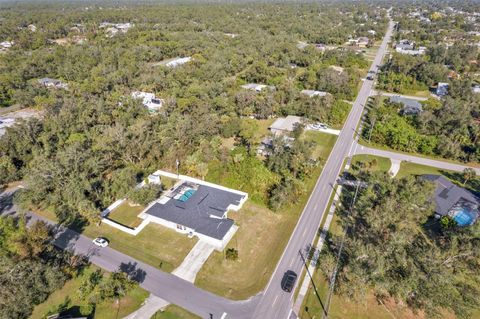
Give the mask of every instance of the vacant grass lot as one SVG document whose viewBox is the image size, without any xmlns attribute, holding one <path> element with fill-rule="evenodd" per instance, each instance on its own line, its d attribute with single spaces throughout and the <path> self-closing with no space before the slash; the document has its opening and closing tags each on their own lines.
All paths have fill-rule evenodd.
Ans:
<svg viewBox="0 0 480 319">
<path fill-rule="evenodd" d="M 326 160 L 338 136 L 332 134 L 328 134 L 320 132 L 314 131 L 306 131 L 304 134 L 304 139 L 307 141 L 312 141 L 316 143 L 315 147 L 312 154 L 312 158 L 316 159 L 321 158 L 324 160 Z"/>
<path fill-rule="evenodd" d="M 223 253 L 214 252 L 197 275 L 195 284 L 200 287 L 232 299 L 244 299 L 256 294 L 265 287 L 283 251 L 313 188 L 321 172 L 321 166 L 311 174 L 309 179 L 305 182 L 307 191 L 299 200 L 297 204 L 291 205 L 275 213 L 270 210 L 262 204 L 248 201 L 239 212 L 230 212 L 229 216 L 239 225 L 239 229 L 227 248 L 233 247 L 239 251 L 239 259 L 235 261 L 226 260 Z M 317 143 L 318 156 L 326 159 L 336 140 L 336 136 L 317 132 L 308 136 Z"/>
<path fill-rule="evenodd" d="M 80 286 L 83 279 L 93 271 L 97 269 L 95 266 L 90 266 L 80 275 L 76 278 L 70 280 L 59 290 L 55 291 L 44 303 L 36 306 L 30 318 L 37 319 L 45 318 L 47 314 L 57 313 L 58 306 L 68 303 L 67 308 L 70 310 L 69 315 L 74 317 L 86 316 L 90 314 L 85 312 L 84 301 L 80 300 L 76 293 Z M 118 304 L 113 301 L 107 301 L 103 302 L 98 305 L 92 318 L 99 319 L 111 319 L 122 318 L 139 308 L 149 293 L 137 286 L 126 296 L 120 300 Z"/>
<path fill-rule="evenodd" d="M 409 162 L 402 162 L 400 166 L 400 169 L 397 175 L 398 179 L 399 178 L 409 175 L 420 175 L 429 174 L 442 175 L 446 173 L 455 173 L 452 171 L 448 171 L 429 166 L 422 165 Z"/>
<path fill-rule="evenodd" d="M 353 156 L 352 161 L 352 167 L 358 167 L 373 172 L 375 171 L 386 172 L 390 169 L 391 165 L 391 161 L 387 158 L 370 155 L 365 155 L 357 155 Z"/>
<path fill-rule="evenodd" d="M 164 311 L 160 311 L 155 314 L 155 315 L 150 318 L 152 319 L 199 319 L 201 318 L 175 305 L 169 305 Z"/>
<path fill-rule="evenodd" d="M 139 213 L 143 211 L 145 207 L 141 205 L 135 205 L 131 203 L 127 200 L 120 205 L 111 212 L 108 216 L 111 219 L 123 225 L 133 228 L 137 227 L 143 220 L 137 217 Z"/>
</svg>

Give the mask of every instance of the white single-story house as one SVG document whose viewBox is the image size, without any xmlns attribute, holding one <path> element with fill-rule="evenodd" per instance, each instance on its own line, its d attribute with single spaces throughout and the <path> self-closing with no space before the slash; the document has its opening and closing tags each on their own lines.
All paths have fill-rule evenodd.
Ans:
<svg viewBox="0 0 480 319">
<path fill-rule="evenodd" d="M 165 66 L 170 67 L 176 67 L 183 64 L 190 62 L 193 59 L 190 57 L 183 57 L 181 58 L 176 58 L 166 63 L 165 62 Z"/>
<path fill-rule="evenodd" d="M 42 79 L 38 79 L 38 83 L 39 83 L 44 86 L 50 88 L 58 88 L 67 89 L 68 87 L 68 85 L 59 80 L 50 78 L 40 78 Z"/>
<path fill-rule="evenodd" d="M 240 191 L 228 188 L 191 177 L 159 170 L 148 176 L 148 183 L 144 181 L 135 187 L 140 188 L 150 183 L 161 184 L 161 178 L 166 177 L 177 181 L 173 187 L 163 193 L 159 198 L 148 205 L 138 216 L 144 221 L 134 229 L 121 224 L 109 218 L 109 214 L 124 202 L 126 198 L 118 200 L 101 212 L 102 222 L 131 235 L 138 235 L 149 223 L 153 222 L 191 237 L 195 236 L 213 246 L 218 250 L 223 250 L 238 229 L 233 220 L 228 218 L 228 211 L 239 211 L 248 198 L 248 194 Z"/>
<path fill-rule="evenodd" d="M 286 134 L 293 131 L 297 125 L 300 125 L 303 121 L 302 117 L 289 115 L 285 118 L 278 118 L 269 128 L 269 130 L 273 133 L 271 134 L 277 135 Z"/>
<path fill-rule="evenodd" d="M 265 89 L 268 88 L 272 90 L 274 89 L 274 87 L 263 84 L 248 83 L 241 86 L 243 88 L 248 90 L 252 90 L 258 92 L 260 92 Z"/>
<path fill-rule="evenodd" d="M 480 85 L 476 85 L 472 86 L 472 92 L 476 94 L 480 93 Z"/>
<path fill-rule="evenodd" d="M 319 96 L 322 97 L 326 96 L 328 93 L 323 91 L 309 90 L 302 90 L 301 93 L 308 96 L 309 97 Z"/>
<path fill-rule="evenodd" d="M 228 218 L 228 212 L 232 210 L 236 211 L 240 209 L 248 198 L 248 194 L 243 192 L 187 177 L 181 176 L 179 182 L 171 189 L 166 192 L 156 201 L 150 204 L 141 214 L 150 221 L 191 236 L 195 236 L 202 240 L 207 242 L 214 246 L 219 250 L 223 249 L 235 233 L 238 227 L 234 225 L 234 221 Z"/>
<path fill-rule="evenodd" d="M 351 45 L 355 45 L 359 47 L 364 48 L 368 45 L 370 41 L 368 37 L 359 37 L 355 39 L 350 39 L 349 42 Z"/>
<path fill-rule="evenodd" d="M 426 47 L 420 46 L 418 48 L 414 41 L 410 41 L 404 39 L 399 41 L 395 46 L 396 53 L 397 52 L 401 54 L 416 55 L 421 55 L 425 54 L 426 50 Z"/>
<path fill-rule="evenodd" d="M 124 33 L 128 32 L 129 29 L 134 26 L 133 24 L 129 23 L 115 23 L 117 24 L 106 22 L 102 22 L 99 27 L 102 28 L 106 28 L 107 37 L 112 37 L 118 33 L 119 32 Z"/>
<path fill-rule="evenodd" d="M 155 94 L 153 93 L 143 92 L 139 91 L 135 91 L 131 93 L 132 98 L 137 99 L 141 99 L 144 106 L 151 112 L 156 112 L 161 108 L 162 108 L 164 101 L 163 99 L 156 98 Z"/>
<path fill-rule="evenodd" d="M 2 41 L 4 42 L 0 42 L 0 47 L 4 48 L 5 49 L 11 48 L 13 46 L 14 42 L 12 41 Z"/>
<path fill-rule="evenodd" d="M 15 123 L 15 119 L 12 118 L 0 117 L 0 136 L 4 135 L 6 132 L 6 128 L 13 126 Z"/>
</svg>

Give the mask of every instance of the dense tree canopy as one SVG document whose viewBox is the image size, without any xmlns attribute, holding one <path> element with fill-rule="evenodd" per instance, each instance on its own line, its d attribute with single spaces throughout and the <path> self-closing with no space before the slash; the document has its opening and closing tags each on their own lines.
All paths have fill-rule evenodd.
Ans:
<svg viewBox="0 0 480 319">
<path fill-rule="evenodd" d="M 468 318 L 472 311 L 480 307 L 480 273 L 479 224 L 467 227 L 456 226 L 455 222 L 439 224 L 439 220 L 433 218 L 433 207 L 430 199 L 433 193 L 433 185 L 412 177 L 397 179 L 391 179 L 388 174 L 374 175 L 363 173 L 359 177 L 367 183 L 367 187 L 359 191 L 354 207 L 350 210 L 354 189 L 345 199 L 345 209 L 339 212 L 342 225 L 347 229 L 335 288 L 337 292 L 356 300 L 360 300 L 373 292 L 379 302 L 385 302 L 390 299 L 406 305 L 414 311 L 423 311 L 430 316 L 449 310 L 462 318 Z M 342 238 L 333 238 L 325 257 L 321 259 L 321 268 L 328 277 L 332 274 L 334 263 Z"/>
<path fill-rule="evenodd" d="M 98 218 L 98 211 L 116 199 L 123 197 L 150 171 L 160 168 L 174 168 L 176 159 L 180 159 L 182 172 L 205 178 L 213 162 L 237 170 L 256 165 L 253 171 L 273 170 L 260 176 L 269 176 L 263 181 L 251 180 L 251 173 L 242 178 L 250 179 L 247 184 L 268 182 L 256 198 L 266 203 L 287 179 L 297 178 L 299 186 L 305 175 L 297 164 L 281 172 L 276 166 L 255 158 L 257 120 L 288 115 L 301 115 L 312 121 L 320 121 L 333 125 L 342 125 L 351 106 L 342 100 L 354 98 L 361 74 L 369 64 L 361 52 L 344 47 L 323 52 L 314 47 L 315 42 L 338 46 L 344 44 L 349 36 L 368 36 L 373 40 L 382 38 L 386 25 L 385 9 L 374 9 L 369 5 L 348 5 L 315 4 L 292 5 L 270 4 L 229 5 L 225 4 L 183 5 L 153 4 L 139 6 L 129 5 L 125 8 L 67 5 L 61 9 L 57 6 L 38 6 L 30 5 L 6 5 L 0 14 L 0 40 L 11 40 L 16 43 L 0 56 L 0 104 L 36 108 L 42 116 L 10 128 L 0 140 L 0 184 L 23 178 L 27 187 L 18 198 L 23 206 L 54 210 L 61 221 L 69 221 L 80 216 L 94 223 Z M 166 101 L 159 114 L 149 114 L 139 101 L 130 99 L 130 93 L 137 90 L 152 92 Z M 104 21 L 115 23 L 129 22 L 134 25 L 128 32 L 109 37 L 100 25 Z M 48 89 L 38 84 L 37 79 L 44 77 L 59 79 L 68 84 L 68 89 Z M 192 56 L 192 62 L 173 68 L 157 64 L 168 58 Z M 256 93 L 240 87 L 247 82 L 267 84 L 275 88 Z M 225 139 L 234 137 L 238 146 L 247 147 L 232 154 L 223 145 Z M 300 93 L 303 88 L 328 91 L 328 96 L 310 98 Z M 83 37 L 85 42 L 60 45 L 49 40 Z M 299 151 L 295 148 L 285 152 L 286 160 L 298 157 Z M 297 47 L 299 40 L 312 44 L 303 49 Z M 35 32 L 28 28 L 31 23 L 37 27 Z M 376 35 L 369 34 L 367 30 L 376 30 Z M 260 191 L 252 186 L 252 193 Z"/>
</svg>

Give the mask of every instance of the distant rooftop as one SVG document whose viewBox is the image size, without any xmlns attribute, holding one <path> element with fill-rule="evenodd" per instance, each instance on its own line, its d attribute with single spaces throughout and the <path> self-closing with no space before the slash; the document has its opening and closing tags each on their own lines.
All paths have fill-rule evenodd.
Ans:
<svg viewBox="0 0 480 319">
<path fill-rule="evenodd" d="M 321 96 L 322 97 L 327 95 L 328 93 L 323 91 L 309 90 L 302 90 L 301 93 L 306 95 L 310 97 L 319 96 Z"/>
<path fill-rule="evenodd" d="M 259 92 L 266 88 L 274 89 L 274 87 L 273 86 L 269 86 L 264 84 L 248 83 L 241 86 L 242 88 Z"/>
<path fill-rule="evenodd" d="M 302 118 L 298 116 L 294 116 L 290 115 L 285 118 L 279 118 L 268 128 L 274 133 L 287 132 L 291 132 L 294 130 L 295 126 L 301 123 L 302 122 Z"/>
<path fill-rule="evenodd" d="M 417 100 L 404 97 L 400 96 L 391 96 L 389 100 L 390 102 L 395 103 L 399 103 L 403 105 L 402 113 L 406 114 L 417 114 L 422 112 L 423 110 L 422 104 Z"/>
</svg>

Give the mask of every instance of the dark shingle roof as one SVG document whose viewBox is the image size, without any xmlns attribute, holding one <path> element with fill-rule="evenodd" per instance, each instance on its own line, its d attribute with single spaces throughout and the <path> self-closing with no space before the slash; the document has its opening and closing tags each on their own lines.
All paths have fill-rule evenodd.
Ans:
<svg viewBox="0 0 480 319">
<path fill-rule="evenodd" d="M 480 201 L 477 197 L 467 190 L 454 184 L 450 181 L 444 177 L 439 175 L 423 175 L 422 179 L 435 183 L 436 187 L 434 195 L 435 204 L 436 208 L 436 213 L 443 216 L 447 215 L 456 204 L 463 200 L 463 202 L 467 201 L 475 204 L 475 205 L 479 205 Z"/>
<path fill-rule="evenodd" d="M 221 240 L 230 229 L 234 223 L 232 219 L 222 218 L 230 204 L 238 205 L 244 196 L 234 193 L 203 185 L 199 185 L 195 193 L 187 200 L 183 202 L 173 198 L 164 204 L 156 203 L 144 213 L 161 218 L 174 223 L 182 225 L 195 230 L 197 232 Z"/>
<path fill-rule="evenodd" d="M 393 96 L 388 100 L 393 103 L 398 103 L 403 104 L 403 108 L 402 112 L 406 114 L 417 114 L 422 112 L 423 108 L 422 109 L 422 104 L 418 101 L 414 99 L 407 98 L 399 96 Z"/>
</svg>

